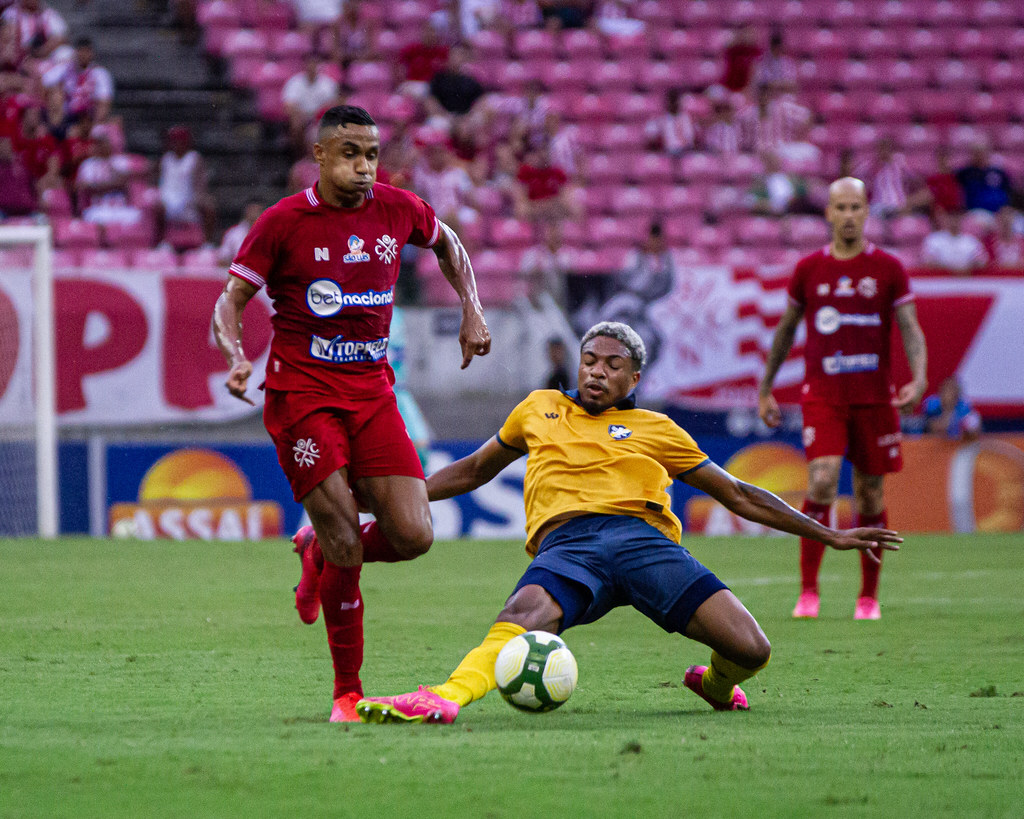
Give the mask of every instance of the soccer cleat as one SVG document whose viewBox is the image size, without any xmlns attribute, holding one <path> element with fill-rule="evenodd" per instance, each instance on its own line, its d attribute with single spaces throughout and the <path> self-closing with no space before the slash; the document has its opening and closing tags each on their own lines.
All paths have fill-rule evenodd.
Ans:
<svg viewBox="0 0 1024 819">
<path fill-rule="evenodd" d="M 855 620 L 879 620 L 881 616 L 879 603 L 877 599 L 869 597 L 860 597 L 857 599 L 854 617 Z"/>
<path fill-rule="evenodd" d="M 703 689 L 703 676 L 708 667 L 705 666 L 690 666 L 684 675 L 683 684 L 711 705 L 715 710 L 722 711 L 749 710 L 749 705 L 745 694 L 739 686 L 734 686 L 732 698 L 728 703 L 718 701 L 706 694 Z"/>
<path fill-rule="evenodd" d="M 817 618 L 819 613 L 820 603 L 819 594 L 815 591 L 804 591 L 800 595 L 792 614 L 794 618 L 810 619 Z"/>
<path fill-rule="evenodd" d="M 316 540 L 316 536 L 312 526 L 302 526 L 293 537 L 292 541 L 295 545 L 293 551 L 300 556 L 302 572 L 299 583 L 295 588 L 295 604 L 302 622 L 306 624 L 312 624 L 317 620 L 320 609 L 319 585 L 322 566 L 317 565 L 313 547 Z"/>
<path fill-rule="evenodd" d="M 356 705 L 356 710 L 363 723 L 422 723 L 449 724 L 455 721 L 460 709 L 460 704 L 441 697 L 425 686 L 420 686 L 415 692 L 393 696 L 383 697 L 363 698 Z"/>
<path fill-rule="evenodd" d="M 357 713 L 356 705 L 362 696 L 359 692 L 346 692 L 334 700 L 333 706 L 329 721 L 330 723 L 357 722 L 361 721 Z"/>
</svg>

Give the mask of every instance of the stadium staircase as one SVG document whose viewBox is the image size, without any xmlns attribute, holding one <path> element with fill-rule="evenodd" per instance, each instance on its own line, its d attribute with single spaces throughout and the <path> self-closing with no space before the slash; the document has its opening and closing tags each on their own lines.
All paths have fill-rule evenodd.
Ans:
<svg viewBox="0 0 1024 819">
<path fill-rule="evenodd" d="M 281 130 L 260 117 L 250 93 L 231 86 L 221 62 L 205 57 L 200 44 L 186 41 L 167 17 L 166 4 L 152 0 L 91 0 L 86 5 L 69 0 L 55 0 L 49 3 L 65 17 L 73 37 L 88 36 L 94 41 L 97 62 L 111 71 L 115 84 L 114 114 L 123 117 L 127 151 L 149 158 L 155 166 L 164 150 L 164 133 L 171 125 L 184 124 L 191 128 L 198 149 L 206 160 L 221 229 L 236 222 L 246 200 L 257 194 L 273 202 L 283 193 L 290 163 Z"/>
</svg>

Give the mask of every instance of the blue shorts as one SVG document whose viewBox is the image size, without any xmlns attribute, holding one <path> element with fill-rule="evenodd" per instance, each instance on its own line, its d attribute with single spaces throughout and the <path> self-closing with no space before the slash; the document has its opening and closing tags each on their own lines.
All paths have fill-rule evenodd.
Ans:
<svg viewBox="0 0 1024 819">
<path fill-rule="evenodd" d="M 559 604 L 563 611 L 561 630 L 598 620 L 615 607 L 631 605 L 668 632 L 684 633 L 690 619 L 699 606 L 713 594 L 728 587 L 684 548 L 641 519 L 623 515 L 585 515 L 567 521 L 544 538 L 537 554 L 515 589 L 532 584 L 542 586 Z"/>
</svg>

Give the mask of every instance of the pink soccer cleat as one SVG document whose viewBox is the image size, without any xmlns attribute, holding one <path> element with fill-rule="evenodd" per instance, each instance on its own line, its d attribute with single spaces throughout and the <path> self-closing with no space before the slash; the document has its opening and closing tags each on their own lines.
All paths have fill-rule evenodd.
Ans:
<svg viewBox="0 0 1024 819">
<path fill-rule="evenodd" d="M 356 705 L 356 710 L 363 723 L 422 723 L 449 724 L 454 722 L 460 710 L 460 704 L 441 697 L 425 686 L 419 686 L 416 692 L 386 697 L 363 698 Z"/>
<path fill-rule="evenodd" d="M 734 686 L 732 698 L 728 703 L 718 701 L 706 694 L 703 689 L 703 676 L 708 666 L 690 666 L 684 675 L 683 684 L 711 705 L 715 710 L 722 711 L 749 710 L 749 705 L 745 694 L 739 686 Z"/>
<path fill-rule="evenodd" d="M 818 618 L 820 604 L 819 594 L 815 591 L 803 591 L 800 595 L 792 614 L 793 618 L 810 619 Z"/>
<path fill-rule="evenodd" d="M 295 545 L 293 551 L 300 556 L 302 572 L 299 583 L 295 588 L 295 604 L 302 622 L 306 624 L 312 624 L 317 620 L 320 609 L 319 585 L 322 568 L 322 558 L 319 566 L 316 560 L 317 545 L 315 533 L 312 526 L 302 526 L 293 537 L 292 541 Z"/>
<path fill-rule="evenodd" d="M 330 723 L 359 722 L 360 720 L 356 710 L 356 705 L 363 695 L 354 691 L 352 692 L 346 692 L 334 700 L 333 706 L 329 721 Z"/>
<path fill-rule="evenodd" d="M 877 599 L 869 597 L 861 597 L 857 598 L 854 617 L 855 620 L 879 620 L 881 616 L 879 603 Z"/>
</svg>

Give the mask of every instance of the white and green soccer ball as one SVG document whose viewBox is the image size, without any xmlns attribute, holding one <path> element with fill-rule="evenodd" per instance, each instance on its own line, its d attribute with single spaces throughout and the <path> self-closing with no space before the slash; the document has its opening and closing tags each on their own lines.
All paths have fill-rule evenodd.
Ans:
<svg viewBox="0 0 1024 819">
<path fill-rule="evenodd" d="M 543 631 L 530 631 L 515 637 L 502 648 L 495 662 L 495 678 L 500 695 L 510 704 L 523 711 L 534 712 L 551 711 L 566 702 L 575 689 L 578 678 L 578 670 L 575 658 L 563 640 L 554 634 Z"/>
</svg>

